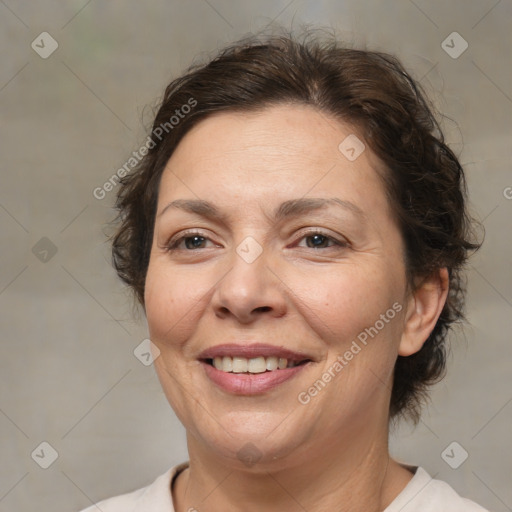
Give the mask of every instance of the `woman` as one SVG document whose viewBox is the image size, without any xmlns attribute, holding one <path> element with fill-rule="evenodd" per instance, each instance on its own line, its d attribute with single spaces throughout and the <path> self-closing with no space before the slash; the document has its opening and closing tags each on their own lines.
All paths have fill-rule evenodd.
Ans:
<svg viewBox="0 0 512 512">
<path fill-rule="evenodd" d="M 156 372 L 171 405 L 186 429 L 190 461 L 171 470 L 144 489 L 97 504 L 101 511 L 305 511 L 467 512 L 485 510 L 460 496 L 445 483 L 431 479 L 425 470 L 400 464 L 388 455 L 389 420 L 407 416 L 417 421 L 428 386 L 441 377 L 445 366 L 445 338 L 451 323 L 462 318 L 463 294 L 460 271 L 476 243 L 470 240 L 470 222 L 466 214 L 464 175 L 458 160 L 448 148 L 420 90 L 395 59 L 389 55 L 341 48 L 335 43 L 274 37 L 235 44 L 204 66 L 194 68 L 168 86 L 138 169 L 124 178 L 118 201 L 121 225 L 113 241 L 114 263 L 121 278 L 133 289 L 147 316 Z"/>
</svg>

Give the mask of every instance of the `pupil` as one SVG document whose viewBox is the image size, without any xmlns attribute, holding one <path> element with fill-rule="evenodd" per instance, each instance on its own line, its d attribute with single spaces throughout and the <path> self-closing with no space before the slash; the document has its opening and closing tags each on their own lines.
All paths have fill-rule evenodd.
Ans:
<svg viewBox="0 0 512 512">
<path fill-rule="evenodd" d="M 189 249 L 194 248 L 198 248 L 202 245 L 204 241 L 204 237 L 198 236 L 192 236 L 194 237 L 189 237 L 186 241 L 186 247 Z"/>
<path fill-rule="evenodd" d="M 313 234 L 310 238 L 311 242 L 310 246 L 314 247 L 318 247 L 324 245 L 325 241 L 326 241 L 326 237 L 322 235 L 318 234 L 314 235 Z"/>
</svg>

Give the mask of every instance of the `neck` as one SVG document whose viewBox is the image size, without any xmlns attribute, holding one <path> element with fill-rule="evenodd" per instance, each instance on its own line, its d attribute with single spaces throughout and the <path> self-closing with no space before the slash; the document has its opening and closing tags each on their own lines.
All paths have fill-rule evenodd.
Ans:
<svg viewBox="0 0 512 512">
<path fill-rule="evenodd" d="M 174 490 L 174 499 L 177 512 L 185 512 L 193 510 L 208 510 L 213 512 L 242 509 L 247 512 L 292 510 L 315 512 L 334 510 L 341 512 L 379 512 L 385 509 L 407 484 L 412 475 L 388 456 L 387 429 L 384 436 L 377 436 L 379 428 L 369 430 L 375 435 L 370 439 L 366 436 L 341 433 L 330 443 L 322 442 L 326 449 L 310 446 L 302 455 L 300 448 L 295 450 L 293 455 L 277 462 L 258 463 L 252 467 L 240 469 L 240 464 L 219 462 L 219 457 L 207 452 L 199 444 L 189 438 L 190 468 L 179 477 Z"/>
</svg>

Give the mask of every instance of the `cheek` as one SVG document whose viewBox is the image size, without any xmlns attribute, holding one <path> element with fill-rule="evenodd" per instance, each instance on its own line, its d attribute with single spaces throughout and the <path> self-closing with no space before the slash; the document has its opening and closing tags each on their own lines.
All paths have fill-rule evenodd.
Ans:
<svg viewBox="0 0 512 512">
<path fill-rule="evenodd" d="M 381 315 L 385 315 L 385 320 L 390 320 L 382 330 L 391 334 L 390 324 L 398 317 L 392 306 L 395 302 L 400 302 L 403 293 L 401 279 L 397 277 L 393 278 L 392 273 L 386 273 L 384 269 L 373 269 L 369 266 L 354 266 L 348 265 L 344 267 L 340 266 L 334 269 L 316 269 L 317 271 L 302 275 L 289 276 L 288 281 L 297 299 L 295 303 L 302 316 L 308 319 L 308 323 L 322 339 L 335 349 L 340 349 L 377 322 L 377 327 L 382 327 Z"/>
<path fill-rule="evenodd" d="M 202 300 L 208 293 L 208 287 L 204 279 L 199 280 L 196 273 L 182 271 L 178 272 L 173 272 L 158 262 L 150 263 L 146 279 L 145 290 L 145 302 L 146 316 L 151 340 L 161 349 L 178 348 L 188 336 L 201 311 Z"/>
<path fill-rule="evenodd" d="M 194 279 L 194 275 L 182 271 L 176 272 L 169 268 L 164 260 L 150 262 L 145 283 L 145 305 L 149 336 L 160 352 L 154 363 L 154 367 L 164 392 L 173 409 L 182 422 L 190 430 L 194 430 L 194 426 L 190 419 L 190 405 L 200 401 L 200 397 L 193 382 L 193 376 L 197 363 L 189 361 L 187 355 L 187 343 L 199 320 L 202 306 L 201 299 L 208 292 L 199 285 L 206 279 Z"/>
</svg>

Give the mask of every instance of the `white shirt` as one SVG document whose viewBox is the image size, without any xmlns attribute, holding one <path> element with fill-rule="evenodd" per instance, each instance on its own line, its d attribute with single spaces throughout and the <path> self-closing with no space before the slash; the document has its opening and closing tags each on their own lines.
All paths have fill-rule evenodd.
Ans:
<svg viewBox="0 0 512 512">
<path fill-rule="evenodd" d="M 462 498 L 445 482 L 433 479 L 429 475 L 423 468 L 418 467 L 413 477 L 403 490 L 383 512 L 489 512 L 472 501 Z M 188 467 L 188 463 L 183 463 L 171 469 L 156 479 L 153 483 L 146 487 L 130 493 L 102 501 L 82 511 L 83 512 L 175 512 L 172 500 L 171 489 L 172 481 L 180 471 Z"/>
</svg>

